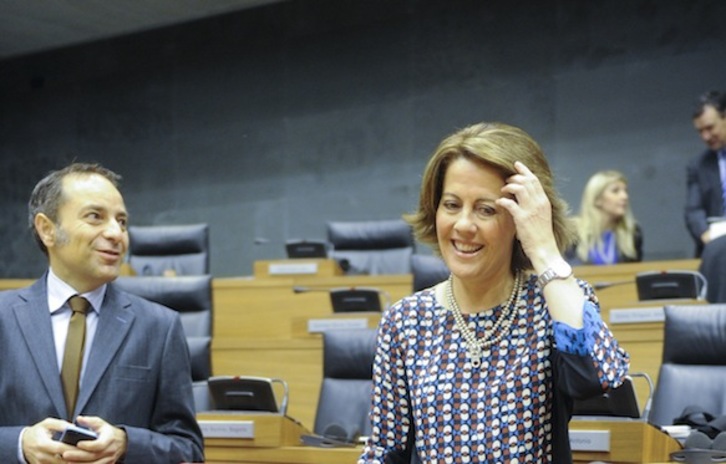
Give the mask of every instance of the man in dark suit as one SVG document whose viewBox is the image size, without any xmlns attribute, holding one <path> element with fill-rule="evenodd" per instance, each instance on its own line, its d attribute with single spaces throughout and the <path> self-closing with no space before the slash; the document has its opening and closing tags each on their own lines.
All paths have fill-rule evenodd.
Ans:
<svg viewBox="0 0 726 464">
<path fill-rule="evenodd" d="M 111 282 L 117 277 L 128 247 L 127 212 L 118 187 L 119 176 L 99 165 L 76 163 L 58 171 L 54 171 L 36 185 L 29 203 L 30 222 L 37 242 L 50 261 L 45 275 L 30 287 L 0 294 L 0 415 L 0 462 L 54 463 L 60 462 L 127 463 L 174 463 L 203 460 L 203 442 L 194 411 L 189 354 L 179 316 L 174 311 L 116 289 Z M 54 433 L 64 430 L 73 421 L 96 432 L 97 438 L 70 445 L 53 439 Z M 68 381 L 66 358 L 74 341 L 80 348 L 74 380 Z M 68 299 L 78 294 L 91 304 L 89 308 L 71 310 Z M 77 314 L 83 314 L 82 324 L 71 327 Z"/>
<path fill-rule="evenodd" d="M 702 139 L 707 146 L 707 150 L 690 162 L 687 168 L 687 198 L 685 212 L 686 223 L 690 232 L 696 243 L 696 256 L 700 257 L 704 246 L 713 239 L 713 230 L 709 228 L 708 217 L 724 217 L 724 185 L 726 185 L 726 94 L 713 91 L 705 94 L 701 97 L 693 117 L 694 126 Z"/>
</svg>

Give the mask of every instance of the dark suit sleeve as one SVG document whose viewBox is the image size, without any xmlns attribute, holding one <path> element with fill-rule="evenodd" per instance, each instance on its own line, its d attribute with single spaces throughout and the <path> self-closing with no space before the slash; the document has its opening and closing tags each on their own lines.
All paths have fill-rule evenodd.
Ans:
<svg viewBox="0 0 726 464">
<path fill-rule="evenodd" d="M 703 196 L 704 181 L 701 177 L 700 163 L 703 156 L 700 156 L 689 163 L 687 167 L 687 196 L 685 210 L 685 217 L 687 226 L 690 233 L 697 244 L 701 244 L 701 236 L 708 228 L 707 218 L 708 214 L 706 206 L 707 199 Z"/>
<path fill-rule="evenodd" d="M 166 334 L 158 334 L 164 338 L 161 372 L 150 428 L 124 426 L 128 439 L 128 446 L 124 462 L 129 463 L 151 462 L 158 463 L 200 462 L 204 460 L 202 435 L 195 417 L 191 377 L 191 369 L 188 349 L 179 317 L 175 314 L 173 323 Z"/>
</svg>

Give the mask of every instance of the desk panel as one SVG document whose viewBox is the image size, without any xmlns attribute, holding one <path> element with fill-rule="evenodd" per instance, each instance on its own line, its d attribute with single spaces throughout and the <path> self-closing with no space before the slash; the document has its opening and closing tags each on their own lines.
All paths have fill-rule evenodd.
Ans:
<svg viewBox="0 0 726 464">
<path fill-rule="evenodd" d="M 696 258 L 686 260 L 654 261 L 635 263 L 628 263 L 609 266 L 579 266 L 573 270 L 577 277 L 587 281 L 594 286 L 611 284 L 596 291 L 600 303 L 603 320 L 605 320 L 623 348 L 627 350 L 631 357 L 631 372 L 646 372 L 655 385 L 661 363 L 663 342 L 663 322 L 611 323 L 610 314 L 612 309 L 636 309 L 661 308 L 670 304 L 703 304 L 703 301 L 689 300 L 662 300 L 638 301 L 635 277 L 637 273 L 651 271 L 680 270 L 697 270 L 700 263 Z M 647 383 L 643 380 L 635 378 L 634 383 L 641 408 L 646 404 L 649 390 Z"/>
<path fill-rule="evenodd" d="M 573 459 L 574 463 L 607 462 L 614 463 L 654 463 L 667 461 L 670 453 L 682 449 L 677 441 L 644 422 L 634 421 L 574 421 L 570 423 L 570 430 L 588 431 L 597 430 L 609 433 L 609 451 L 594 452 L 590 451 L 573 451 Z M 237 440 L 205 440 L 206 463 L 283 464 L 354 464 L 362 451 L 362 447 L 348 448 L 321 448 L 302 446 L 258 447 L 246 447 Z"/>
<path fill-rule="evenodd" d="M 380 313 L 347 313 L 333 314 L 328 289 L 343 287 L 372 287 L 388 293 L 392 302 L 412 293 L 412 275 L 372 276 L 303 276 L 251 279 L 214 279 L 214 337 L 212 343 L 212 365 L 214 375 L 251 375 L 286 379 L 290 391 L 289 414 L 299 420 L 309 429 L 313 428 L 322 375 L 322 338 L 320 333 L 310 333 L 307 326 L 311 322 L 336 323 L 340 324 L 359 323 L 366 327 L 376 328 L 380 320 Z M 294 287 L 303 286 L 309 291 L 296 294 Z"/>
<path fill-rule="evenodd" d="M 387 293 L 392 303 L 412 292 L 412 275 L 392 275 L 388 276 L 313 277 L 254 279 L 237 278 L 215 279 L 213 283 L 214 309 L 214 338 L 253 339 L 290 339 L 296 337 L 292 320 L 299 318 L 314 318 L 341 317 L 333 314 L 328 289 L 344 287 L 372 287 Z M 297 293 L 293 290 L 297 287 L 304 287 L 307 291 L 303 293 Z"/>
</svg>

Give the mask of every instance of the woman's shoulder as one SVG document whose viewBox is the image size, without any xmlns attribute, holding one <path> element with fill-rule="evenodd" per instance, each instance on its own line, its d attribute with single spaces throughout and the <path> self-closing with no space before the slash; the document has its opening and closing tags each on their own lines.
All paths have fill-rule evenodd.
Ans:
<svg viewBox="0 0 726 464">
<path fill-rule="evenodd" d="M 397 301 L 386 310 L 383 317 L 391 321 L 395 320 L 402 321 L 409 323 L 416 322 L 422 318 L 429 317 L 431 313 L 442 307 L 438 294 L 437 288 L 442 284 L 438 285 L 418 291 L 412 294 L 406 296 Z"/>
</svg>

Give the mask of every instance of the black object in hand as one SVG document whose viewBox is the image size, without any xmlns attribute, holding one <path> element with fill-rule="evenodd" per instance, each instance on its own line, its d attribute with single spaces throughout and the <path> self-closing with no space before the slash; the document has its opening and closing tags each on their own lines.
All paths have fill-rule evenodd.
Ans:
<svg viewBox="0 0 726 464">
<path fill-rule="evenodd" d="M 76 425 L 70 425 L 65 430 L 54 433 L 53 439 L 71 445 L 76 446 L 79 441 L 86 440 L 93 440 L 97 438 L 97 435 L 94 431 L 87 428 Z"/>
</svg>

